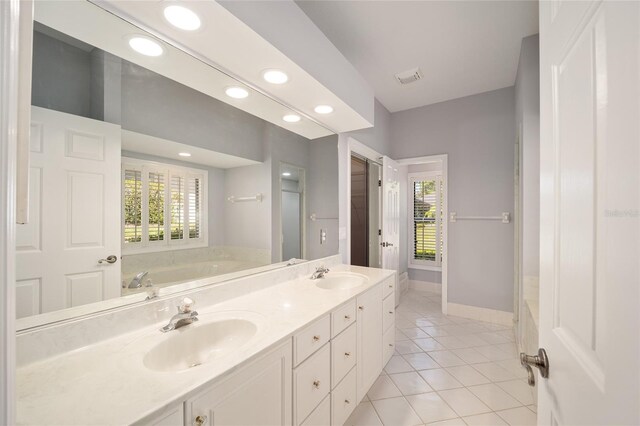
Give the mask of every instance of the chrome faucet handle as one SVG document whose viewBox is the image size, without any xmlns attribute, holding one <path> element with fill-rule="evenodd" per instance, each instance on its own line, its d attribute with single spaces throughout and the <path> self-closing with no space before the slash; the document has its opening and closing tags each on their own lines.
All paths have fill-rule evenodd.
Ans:
<svg viewBox="0 0 640 426">
<path fill-rule="evenodd" d="M 195 303 L 191 298 L 186 297 L 184 298 L 183 298 L 180 304 L 177 308 L 178 308 L 179 313 L 188 313 L 192 311 L 192 308 Z"/>
</svg>

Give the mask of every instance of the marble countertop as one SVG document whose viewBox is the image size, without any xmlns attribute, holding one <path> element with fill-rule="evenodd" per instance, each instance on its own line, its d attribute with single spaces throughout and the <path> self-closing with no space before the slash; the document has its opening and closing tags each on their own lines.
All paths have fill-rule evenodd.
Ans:
<svg viewBox="0 0 640 426">
<path fill-rule="evenodd" d="M 198 392 L 201 388 L 242 365 L 290 337 L 297 331 L 392 275 L 394 271 L 336 264 L 331 271 L 352 271 L 369 277 L 367 285 L 341 290 L 328 290 L 319 288 L 307 277 L 285 282 L 210 306 L 196 306 L 200 321 L 182 329 L 200 326 L 216 319 L 247 318 L 258 322 L 258 333 L 247 344 L 209 362 L 180 372 L 158 372 L 145 368 L 142 358 L 149 348 L 179 332 L 160 333 L 159 329 L 165 323 L 160 323 L 86 347 L 24 366 L 17 370 L 17 420 L 19 424 L 83 424 L 129 424 L 138 422 L 172 404 L 181 402 Z"/>
</svg>

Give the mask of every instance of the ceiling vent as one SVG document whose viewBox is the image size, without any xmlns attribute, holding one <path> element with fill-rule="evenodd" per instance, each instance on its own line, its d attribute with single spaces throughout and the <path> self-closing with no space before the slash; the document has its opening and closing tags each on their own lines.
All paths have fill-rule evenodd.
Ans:
<svg viewBox="0 0 640 426">
<path fill-rule="evenodd" d="M 423 77 L 421 70 L 417 67 L 397 74 L 394 76 L 401 85 L 406 85 L 415 82 L 419 80 Z"/>
</svg>

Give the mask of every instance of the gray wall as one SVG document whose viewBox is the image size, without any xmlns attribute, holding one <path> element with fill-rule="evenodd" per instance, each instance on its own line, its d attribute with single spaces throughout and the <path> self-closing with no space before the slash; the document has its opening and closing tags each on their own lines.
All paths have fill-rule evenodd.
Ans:
<svg viewBox="0 0 640 426">
<path fill-rule="evenodd" d="M 32 93 L 32 105 L 85 117 L 92 118 L 91 109 L 91 77 L 92 61 L 89 51 L 59 41 L 47 35 L 34 31 L 33 50 Z"/>
<path fill-rule="evenodd" d="M 225 217 L 222 223 L 227 230 L 225 234 L 225 242 L 227 246 L 246 247 L 272 250 L 271 220 L 272 190 L 270 177 L 271 169 L 269 162 L 254 165 L 229 169 L 225 170 L 225 194 L 224 203 Z M 231 203 L 225 199 L 230 196 L 240 197 L 253 196 L 261 192 L 264 197 L 262 202 L 247 202 Z"/>
<path fill-rule="evenodd" d="M 520 174 L 521 178 L 522 236 L 522 276 L 539 277 L 539 232 L 540 210 L 539 198 L 540 186 L 540 157 L 539 152 L 540 146 L 539 61 L 539 39 L 538 35 L 523 38 L 517 74 L 515 89 L 516 117 L 516 130 L 521 131 L 520 154 L 521 167 Z"/>
<path fill-rule="evenodd" d="M 511 87 L 392 114 L 391 126 L 392 158 L 398 159 L 448 153 L 449 199 L 449 211 L 454 211 L 461 215 L 495 216 L 504 211 L 514 213 L 513 177 L 514 169 L 515 111 L 514 88 Z M 513 309 L 514 236 L 512 223 L 469 221 L 449 223 L 448 272 L 448 298 L 450 302 L 508 311 Z"/>
<path fill-rule="evenodd" d="M 311 259 L 324 257 L 338 253 L 338 216 L 339 212 L 338 199 L 338 136 L 334 135 L 311 141 L 309 145 L 309 168 L 307 172 L 307 193 L 308 191 L 306 224 L 307 238 L 307 257 Z M 320 229 L 326 230 L 327 238 L 325 243 L 320 244 Z M 313 222 L 307 217 L 315 212 L 318 217 L 327 219 L 319 219 Z"/>
<path fill-rule="evenodd" d="M 264 129 L 278 127 L 263 120 L 158 74 L 128 62 L 123 62 L 122 75 L 122 127 L 128 130 L 208 149 L 223 153 L 259 161 L 264 161 L 262 140 Z"/>
</svg>

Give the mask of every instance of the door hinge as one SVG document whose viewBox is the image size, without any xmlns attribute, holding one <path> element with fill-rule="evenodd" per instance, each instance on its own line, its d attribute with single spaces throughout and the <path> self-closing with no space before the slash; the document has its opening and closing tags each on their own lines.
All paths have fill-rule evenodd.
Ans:
<svg viewBox="0 0 640 426">
<path fill-rule="evenodd" d="M 379 179 L 378 182 L 378 186 L 381 187 L 382 185 L 382 180 Z"/>
<path fill-rule="evenodd" d="M 378 235 L 381 236 L 382 235 L 382 231 L 380 228 L 378 231 Z"/>
</svg>

